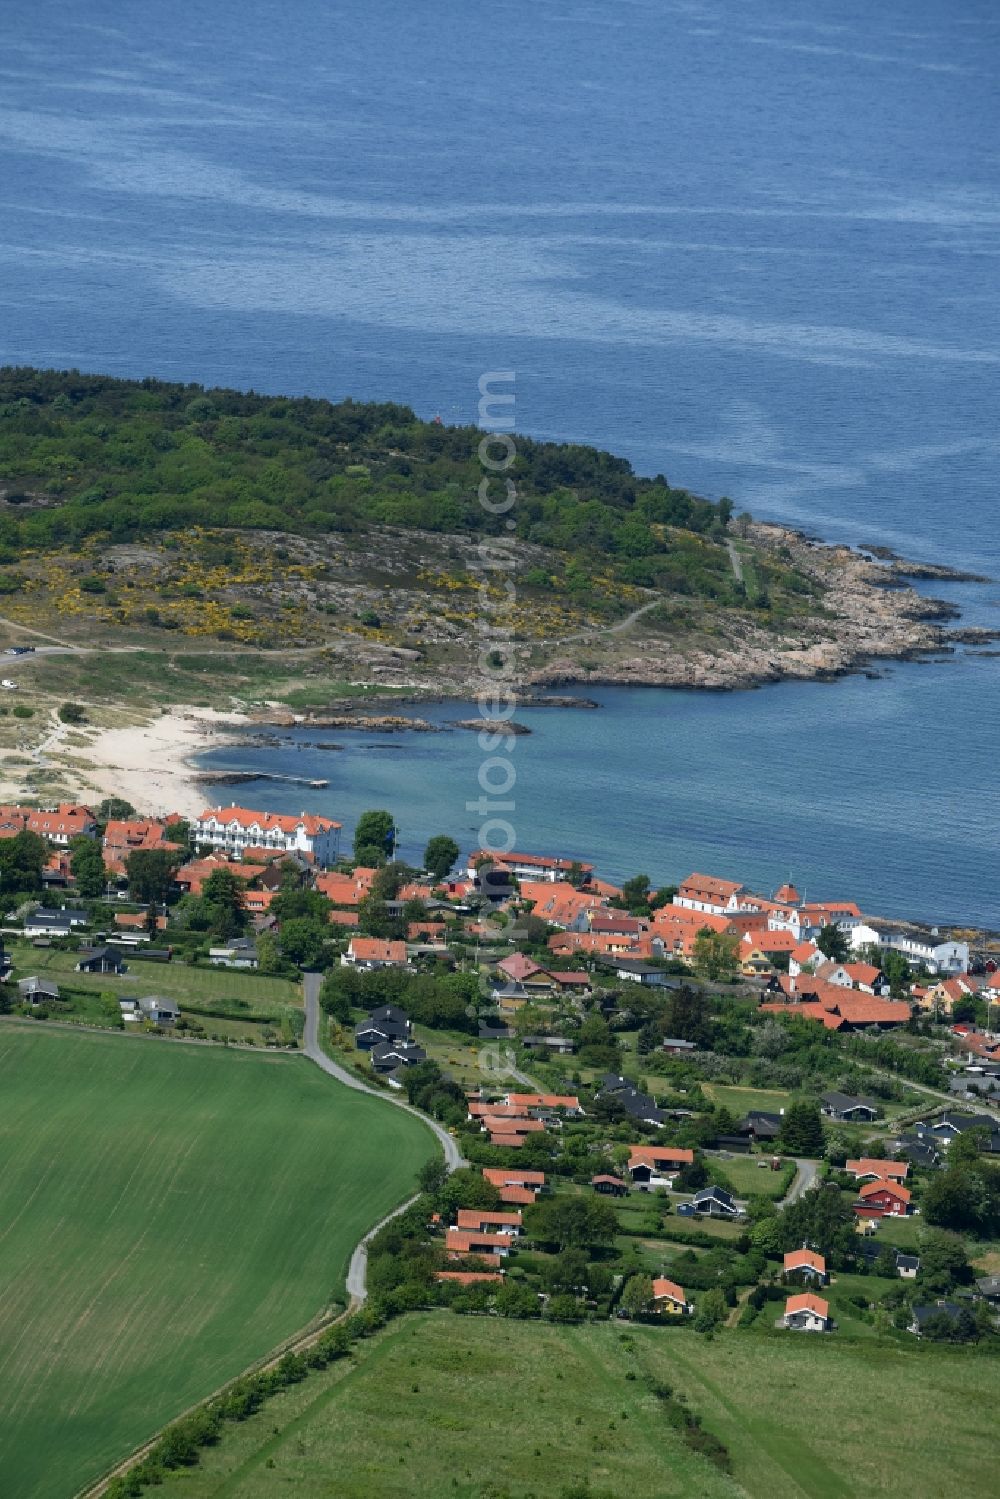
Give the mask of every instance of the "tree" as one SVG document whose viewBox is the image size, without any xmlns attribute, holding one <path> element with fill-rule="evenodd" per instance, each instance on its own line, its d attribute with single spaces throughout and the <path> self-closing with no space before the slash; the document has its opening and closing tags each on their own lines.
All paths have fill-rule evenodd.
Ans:
<svg viewBox="0 0 1000 1499">
<path fill-rule="evenodd" d="M 220 939 L 227 940 L 237 935 L 245 929 L 247 919 L 244 902 L 245 883 L 226 868 L 221 867 L 212 871 L 202 887 L 201 899 L 209 921 L 209 928 Z"/>
<path fill-rule="evenodd" d="M 86 899 L 98 899 L 105 893 L 107 874 L 100 845 L 96 839 L 83 837 L 72 840 L 70 866 L 79 894 Z"/>
<path fill-rule="evenodd" d="M 486 1210 L 497 1209 L 502 1205 L 499 1190 L 482 1175 L 480 1171 L 470 1167 L 461 1167 L 450 1174 L 439 1190 L 438 1197 L 442 1212 L 450 1215 L 465 1207 Z"/>
<path fill-rule="evenodd" d="M 380 864 L 384 863 L 394 846 L 394 817 L 388 810 L 368 810 L 361 814 L 355 828 L 353 844 L 355 860 L 359 863 L 366 865 L 373 852 L 376 856 L 372 862 Z"/>
<path fill-rule="evenodd" d="M 432 1196 L 436 1196 L 448 1178 L 448 1169 L 443 1157 L 435 1156 L 426 1162 L 418 1174 L 418 1183 L 422 1191 Z"/>
<path fill-rule="evenodd" d="M 828 960 L 843 963 L 849 956 L 849 946 L 845 935 L 836 923 L 828 923 L 822 927 L 816 941 L 818 947 Z"/>
<path fill-rule="evenodd" d="M 618 1218 L 612 1206 L 600 1198 L 566 1194 L 555 1196 L 536 1204 L 528 1210 L 528 1230 L 534 1239 L 544 1242 L 555 1243 L 560 1250 L 576 1247 L 600 1246 L 612 1243 L 618 1231 Z"/>
<path fill-rule="evenodd" d="M 329 933 L 329 926 L 313 918 L 304 917 L 282 922 L 279 934 L 280 947 L 285 958 L 299 968 L 313 970 L 324 967 L 329 955 L 326 945 Z"/>
<path fill-rule="evenodd" d="M 49 850 L 45 840 L 30 831 L 22 830 L 13 837 L 0 840 L 0 893 L 20 892 L 33 893 L 41 889 L 41 873 L 49 857 Z"/>
<path fill-rule="evenodd" d="M 696 1330 L 702 1332 L 712 1332 L 718 1326 L 724 1322 L 728 1313 L 728 1308 L 723 1291 L 717 1287 L 712 1287 L 701 1296 L 698 1303 L 694 1324 Z"/>
<path fill-rule="evenodd" d="M 648 875 L 639 874 L 624 883 L 619 904 L 635 914 L 640 915 L 648 914 L 649 909 L 648 898 L 651 883 Z"/>
<path fill-rule="evenodd" d="M 922 1236 L 920 1248 L 920 1264 L 918 1279 L 921 1291 L 937 1296 L 945 1296 L 957 1286 L 969 1284 L 974 1276 L 963 1241 L 957 1234 L 933 1228 Z"/>
<path fill-rule="evenodd" d="M 498 1288 L 493 1304 L 498 1316 L 527 1319 L 539 1316 L 540 1308 L 537 1294 L 527 1286 L 510 1280 Z"/>
<path fill-rule="evenodd" d="M 788 1032 L 778 1019 L 770 1018 L 754 1030 L 751 1042 L 751 1049 L 754 1055 L 773 1061 L 787 1049 L 791 1039 Z"/>
<path fill-rule="evenodd" d="M 824 1149 L 824 1135 L 821 1115 L 818 1105 L 805 1101 L 790 1104 L 782 1120 L 780 1139 L 782 1147 L 788 1154 L 809 1157 L 821 1157 Z"/>
<path fill-rule="evenodd" d="M 368 936 L 386 939 L 400 938 L 404 935 L 402 919 L 390 913 L 384 899 L 377 895 L 374 891 L 370 891 L 359 904 L 358 911 L 359 920 L 358 927 L 359 933 Z"/>
<path fill-rule="evenodd" d="M 136 849 L 129 854 L 126 863 L 126 872 L 130 894 L 135 901 L 145 904 L 165 904 L 172 888 L 180 857 L 175 852 L 159 849 Z"/>
<path fill-rule="evenodd" d="M 59 719 L 66 724 L 73 725 L 84 722 L 87 716 L 85 707 L 80 703 L 66 701 L 57 710 Z"/>
<path fill-rule="evenodd" d="M 712 1026 L 709 1002 L 702 992 L 688 985 L 683 986 L 670 992 L 666 1002 L 664 1012 L 664 1032 L 672 1038 L 683 1039 L 704 1047 L 710 1044 L 712 1037 Z"/>
<path fill-rule="evenodd" d="M 649 1313 L 653 1304 L 653 1282 L 649 1276 L 642 1274 L 635 1274 L 627 1280 L 622 1291 L 620 1304 L 630 1319 L 635 1320 Z"/>
<path fill-rule="evenodd" d="M 453 867 L 460 854 L 459 846 L 454 839 L 446 835 L 437 835 L 428 841 L 424 854 L 424 866 L 428 873 L 437 881 L 443 880 Z"/>
<path fill-rule="evenodd" d="M 126 820 L 135 816 L 136 810 L 132 804 L 123 798 L 113 796 L 103 799 L 99 804 L 95 813 L 96 820 L 100 823 L 105 824 L 112 820 Z"/>
<path fill-rule="evenodd" d="M 583 1294 L 588 1290 L 588 1261 L 586 1253 L 580 1248 L 568 1248 L 545 1264 L 544 1277 L 546 1289 L 552 1292 L 566 1291 Z"/>
<path fill-rule="evenodd" d="M 262 974 L 274 974 L 278 972 L 280 965 L 280 955 L 277 941 L 271 933 L 263 932 L 258 935 L 256 943 L 258 958 L 258 971 Z"/>
<path fill-rule="evenodd" d="M 890 992 L 893 998 L 906 998 L 909 994 L 909 988 L 912 981 L 912 971 L 909 964 L 903 954 L 892 948 L 881 949 L 879 960 L 879 965 L 890 984 Z"/>
<path fill-rule="evenodd" d="M 714 983 L 734 979 L 739 971 L 739 943 L 737 938 L 722 932 L 715 932 L 705 928 L 696 934 L 693 954 L 695 970 L 702 977 Z"/>
</svg>

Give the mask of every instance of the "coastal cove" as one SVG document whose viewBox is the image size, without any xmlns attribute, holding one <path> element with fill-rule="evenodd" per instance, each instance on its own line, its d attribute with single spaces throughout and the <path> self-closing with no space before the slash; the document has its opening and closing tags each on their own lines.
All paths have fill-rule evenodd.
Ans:
<svg viewBox="0 0 1000 1499">
<path fill-rule="evenodd" d="M 516 720 L 532 732 L 516 739 L 515 823 L 519 847 L 593 859 L 602 874 L 616 880 L 642 870 L 660 882 L 676 880 L 698 866 L 772 890 L 790 876 L 816 898 L 850 895 L 868 912 L 931 921 L 1000 926 L 988 809 L 971 807 L 962 787 L 992 784 L 995 744 L 957 727 L 949 736 L 946 776 L 941 769 L 941 743 L 934 726 L 951 694 L 991 693 L 997 661 L 967 651 L 957 660 L 881 665 L 877 681 L 860 674 L 831 682 L 784 683 L 734 695 L 658 688 L 586 687 L 598 709 L 520 707 Z M 468 852 L 475 844 L 479 821 L 464 805 L 479 798 L 478 770 L 483 758 L 477 735 L 447 726 L 476 714 L 475 704 L 446 701 L 392 709 L 441 727 L 442 732 L 267 727 L 260 744 L 238 732 L 228 745 L 222 736 L 194 762 L 214 783 L 204 788 L 205 803 L 262 802 L 279 811 L 311 810 L 339 819 L 347 835 L 365 808 L 387 806 L 398 818 L 401 857 L 418 864 L 428 836 L 449 831 Z M 218 779 L 223 771 L 328 780 L 329 788 L 317 790 L 270 780 L 228 787 Z M 919 734 L 901 731 L 900 721 L 926 725 Z"/>
</svg>

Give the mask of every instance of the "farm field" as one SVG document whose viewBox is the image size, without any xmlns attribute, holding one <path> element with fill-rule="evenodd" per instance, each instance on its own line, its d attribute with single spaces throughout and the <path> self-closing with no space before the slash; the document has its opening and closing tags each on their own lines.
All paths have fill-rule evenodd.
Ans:
<svg viewBox="0 0 1000 1499">
<path fill-rule="evenodd" d="M 359 1349 L 357 1368 L 340 1365 L 284 1393 L 202 1455 L 200 1467 L 170 1475 L 162 1492 L 172 1499 L 266 1499 L 283 1492 L 309 1499 L 364 1499 L 376 1492 L 384 1499 L 482 1499 L 483 1495 L 555 1496 L 588 1483 L 601 1499 L 661 1499 L 748 1495 L 750 1499 L 856 1499 L 873 1494 L 925 1499 L 960 1493 L 978 1499 L 994 1493 L 992 1438 L 982 1414 L 1000 1391 L 1000 1368 L 989 1358 L 795 1335 L 762 1335 L 726 1330 L 710 1342 L 688 1330 L 596 1325 L 569 1328 L 427 1314 L 407 1318 Z M 731 1451 L 732 1479 L 686 1447 L 664 1419 L 646 1384 L 647 1376 L 669 1383 Z"/>
<path fill-rule="evenodd" d="M 410 1116 L 339 1086 L 299 1057 L 154 1044 L 137 1037 L 48 1031 L 34 1022 L 0 1024 L 0 1468 L 3 1492 L 19 1499 L 64 1499 L 169 1419 L 281 1342 L 342 1294 L 347 1260 L 362 1232 L 404 1198 L 433 1148 L 432 1135 Z"/>
</svg>

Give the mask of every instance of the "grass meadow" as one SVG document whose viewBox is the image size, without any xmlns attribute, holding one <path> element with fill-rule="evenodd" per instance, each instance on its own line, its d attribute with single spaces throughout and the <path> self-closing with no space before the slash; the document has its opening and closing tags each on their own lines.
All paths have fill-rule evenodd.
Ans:
<svg viewBox="0 0 1000 1499">
<path fill-rule="evenodd" d="M 1000 1386 L 998 1362 L 974 1354 L 813 1337 L 725 1330 L 709 1341 L 689 1330 L 604 1324 L 567 1328 L 437 1314 L 408 1317 L 360 1348 L 353 1369 L 346 1362 L 285 1392 L 203 1455 L 200 1467 L 168 1476 L 164 1499 L 269 1499 L 285 1493 L 300 1499 L 413 1499 L 553 1499 L 569 1489 L 622 1499 L 737 1499 L 867 1499 L 871 1495 L 932 1499 L 951 1494 L 984 1499 L 996 1492 L 988 1412 Z M 666 1421 L 647 1384 L 650 1377 L 670 1384 L 731 1451 L 732 1478 L 689 1449 Z"/>
<path fill-rule="evenodd" d="M 157 1044 L 141 1037 L 48 1031 L 38 1023 L 4 1021 L 0 1031 L 0 1491 L 18 1499 L 64 1499 L 172 1417 L 291 1335 L 342 1293 L 347 1259 L 365 1229 L 404 1198 L 434 1147 L 431 1134 L 410 1116 L 339 1086 L 300 1057 Z"/>
</svg>

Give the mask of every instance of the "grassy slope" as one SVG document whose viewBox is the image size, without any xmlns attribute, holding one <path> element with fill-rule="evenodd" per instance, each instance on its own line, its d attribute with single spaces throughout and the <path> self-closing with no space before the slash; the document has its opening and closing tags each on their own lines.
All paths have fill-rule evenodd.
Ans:
<svg viewBox="0 0 1000 1499">
<path fill-rule="evenodd" d="M 1000 1393 L 1000 1363 L 965 1351 L 949 1352 L 791 1334 L 769 1338 L 731 1331 L 709 1343 L 695 1336 L 647 1337 L 648 1366 L 683 1389 L 708 1426 L 731 1447 L 735 1475 L 755 1499 L 840 1499 L 869 1494 L 906 1495 L 910 1499 L 940 1499 L 943 1495 L 988 1496 L 996 1491 L 989 1412 Z"/>
<path fill-rule="evenodd" d="M 157 1045 L 136 1037 L 54 1034 L 7 1024 L 0 1029 L 0 1461 L 4 1492 L 22 1499 L 61 1499 L 178 1412 L 291 1334 L 341 1291 L 348 1255 L 364 1229 L 402 1199 L 432 1148 L 431 1135 L 402 1113 L 346 1091 L 301 1060 Z"/>
<path fill-rule="evenodd" d="M 720 1499 L 738 1494 L 736 1486 L 703 1458 L 688 1451 L 660 1414 L 655 1400 L 641 1384 L 624 1380 L 630 1359 L 610 1326 L 570 1329 L 441 1315 L 408 1319 L 362 1350 L 359 1369 L 346 1375 L 342 1369 L 318 1376 L 270 1404 L 264 1413 L 231 1432 L 196 1471 L 170 1477 L 163 1492 L 185 1499 L 266 1499 L 286 1492 L 309 1499 L 335 1494 L 341 1499 L 413 1499 L 478 1499 L 482 1495 L 535 1495 L 553 1499 L 568 1485 L 590 1482 L 596 1492 L 637 1499 Z"/>
<path fill-rule="evenodd" d="M 926 1499 L 961 1493 L 972 1499 L 994 1492 L 991 1436 L 984 1415 L 1000 1379 L 996 1361 L 968 1355 L 797 1336 L 771 1337 L 728 1331 L 709 1342 L 689 1332 L 633 1328 L 634 1352 L 621 1339 L 624 1330 L 604 1324 L 572 1329 L 442 1316 L 408 1319 L 363 1349 L 355 1372 L 341 1367 L 292 1389 L 206 1454 L 199 1469 L 170 1477 L 165 1492 L 179 1499 L 269 1499 L 282 1492 L 313 1499 L 334 1493 L 341 1499 L 421 1495 L 423 1499 L 552 1496 L 588 1478 L 595 1491 L 622 1499 L 747 1493 L 753 1499 L 847 1499 L 872 1493 Z M 731 1448 L 734 1482 L 688 1451 L 665 1424 L 644 1384 L 648 1374 L 669 1383 Z"/>
</svg>

